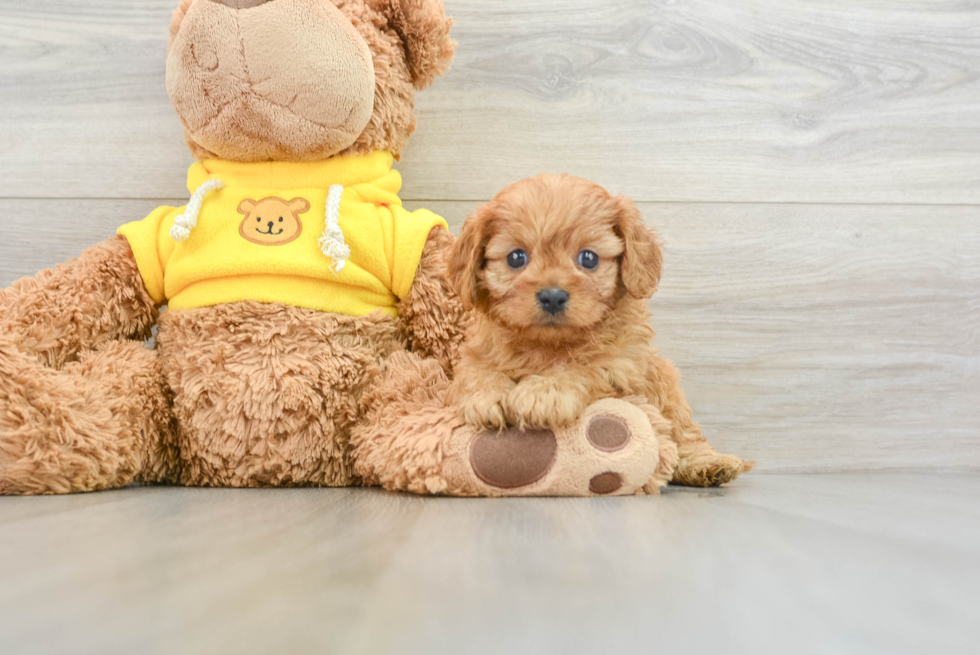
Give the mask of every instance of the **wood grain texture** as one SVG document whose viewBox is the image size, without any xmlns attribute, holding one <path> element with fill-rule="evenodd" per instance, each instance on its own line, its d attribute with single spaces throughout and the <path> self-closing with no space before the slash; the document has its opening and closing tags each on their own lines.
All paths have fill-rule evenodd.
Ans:
<svg viewBox="0 0 980 655">
<path fill-rule="evenodd" d="M 980 261 L 980 207 L 640 203 L 641 211 L 665 238 L 665 274 L 652 306 L 659 347 L 681 368 L 688 397 L 708 436 L 718 447 L 757 461 L 763 471 L 828 471 L 936 467 L 980 468 Z M 80 253 L 86 246 L 113 234 L 117 225 L 142 217 L 163 201 L 126 200 L 88 201 L 14 200 L 5 205 L 17 217 L 45 216 L 48 220 L 15 220 L 0 247 L 0 286 Z M 445 216 L 455 232 L 477 203 L 431 202 L 409 204 L 413 208 L 425 206 Z"/>
<path fill-rule="evenodd" d="M 0 498 L 0 651 L 6 654 L 37 653 L 387 653 L 422 654 L 719 652 L 736 654 L 815 653 L 970 654 L 980 638 L 980 571 L 975 564 L 980 553 L 980 476 L 937 474 L 749 476 L 722 490 L 681 490 L 646 498 L 474 500 L 427 499 L 368 490 L 287 490 L 253 491 L 144 488 L 60 498 Z"/>
<path fill-rule="evenodd" d="M 543 170 L 566 170 L 618 187 L 640 200 L 769 202 L 980 203 L 980 4 L 974 1 L 852 0 L 654 0 L 497 0 L 447 0 L 460 45 L 453 71 L 419 99 L 420 130 L 405 156 L 407 199 L 476 199 L 489 197 L 506 183 Z M 167 197 L 183 195 L 184 171 L 190 159 L 164 88 L 164 62 L 171 0 L 0 0 L 0 197 Z"/>
</svg>

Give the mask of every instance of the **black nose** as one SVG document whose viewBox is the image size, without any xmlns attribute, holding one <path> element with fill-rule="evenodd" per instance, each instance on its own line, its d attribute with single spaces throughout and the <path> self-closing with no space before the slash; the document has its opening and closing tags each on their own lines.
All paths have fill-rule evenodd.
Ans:
<svg viewBox="0 0 980 655">
<path fill-rule="evenodd" d="M 564 310 L 569 299 L 569 295 L 565 290 L 558 288 L 551 288 L 538 291 L 537 298 L 539 304 L 544 311 L 551 314 L 558 314 Z"/>
<path fill-rule="evenodd" d="M 258 6 L 270 1 L 271 0 L 212 0 L 214 1 L 235 9 L 244 9 Z"/>
<path fill-rule="evenodd" d="M 270 221 L 269 223 L 268 221 L 268 225 L 270 229 L 270 230 L 274 227 L 274 223 Z"/>
</svg>

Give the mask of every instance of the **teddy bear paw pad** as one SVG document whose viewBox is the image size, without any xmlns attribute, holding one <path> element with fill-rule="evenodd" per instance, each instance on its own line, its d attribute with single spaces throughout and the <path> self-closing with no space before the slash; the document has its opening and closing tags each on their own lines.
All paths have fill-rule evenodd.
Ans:
<svg viewBox="0 0 980 655">
<path fill-rule="evenodd" d="M 622 476 L 618 473 L 612 472 L 606 472 L 592 477 L 589 484 L 589 490 L 593 493 L 599 495 L 604 495 L 613 493 L 622 488 L 623 484 Z"/>
<path fill-rule="evenodd" d="M 587 440 L 598 450 L 609 453 L 616 452 L 626 447 L 630 441 L 631 435 L 628 427 L 625 421 L 619 417 L 610 415 L 596 416 L 591 420 L 587 429 Z"/>
<path fill-rule="evenodd" d="M 476 437 L 470 451 L 470 463 L 475 474 L 486 484 L 501 489 L 514 489 L 530 485 L 544 478 L 551 469 L 556 459 L 558 447 L 554 433 L 550 430 L 527 430 L 507 429 L 502 431 L 484 431 Z"/>
</svg>

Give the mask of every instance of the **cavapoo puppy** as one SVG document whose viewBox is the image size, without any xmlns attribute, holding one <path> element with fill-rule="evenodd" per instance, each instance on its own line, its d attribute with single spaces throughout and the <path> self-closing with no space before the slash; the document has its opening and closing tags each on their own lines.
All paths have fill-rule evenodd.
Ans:
<svg viewBox="0 0 980 655">
<path fill-rule="evenodd" d="M 450 257 L 449 268 L 463 303 L 473 310 L 473 319 L 455 373 L 451 396 L 465 422 L 482 427 L 557 428 L 576 420 L 588 405 L 604 397 L 643 398 L 670 420 L 679 458 L 672 481 L 699 487 L 724 484 L 752 467 L 740 458 L 715 452 L 701 433 L 681 390 L 677 370 L 654 349 L 648 302 L 659 284 L 662 261 L 658 239 L 629 199 L 613 196 L 594 183 L 567 175 L 542 175 L 513 184 L 468 219 Z"/>
</svg>

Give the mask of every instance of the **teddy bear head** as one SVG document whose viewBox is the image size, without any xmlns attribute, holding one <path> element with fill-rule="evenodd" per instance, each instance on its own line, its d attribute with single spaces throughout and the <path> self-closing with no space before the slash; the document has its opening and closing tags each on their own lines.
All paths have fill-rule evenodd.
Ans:
<svg viewBox="0 0 980 655">
<path fill-rule="evenodd" d="M 456 45 L 448 34 L 453 21 L 445 16 L 442 0 L 181 0 L 172 23 L 167 65 L 167 89 L 185 129 L 187 143 L 198 159 L 214 157 L 244 162 L 279 161 L 318 161 L 340 154 L 359 154 L 386 149 L 398 157 L 415 128 L 414 95 L 448 69 Z"/>
</svg>

